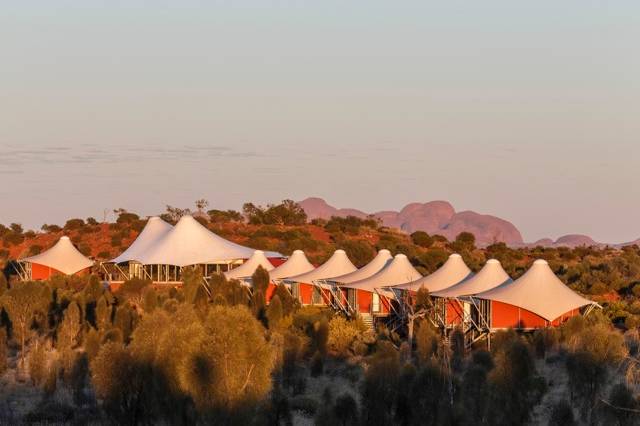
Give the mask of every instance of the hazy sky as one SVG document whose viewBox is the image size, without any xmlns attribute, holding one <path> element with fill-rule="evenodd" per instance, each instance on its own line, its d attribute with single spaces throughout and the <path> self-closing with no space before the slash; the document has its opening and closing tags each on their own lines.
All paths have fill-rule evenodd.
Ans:
<svg viewBox="0 0 640 426">
<path fill-rule="evenodd" d="M 622 242 L 640 237 L 640 1 L 586 1 L 327 1 L 53 1 L 4 1 L 0 8 L 0 223 L 18 222 L 37 229 L 43 223 L 60 223 L 72 216 L 101 218 L 104 208 L 124 207 L 145 215 L 161 212 L 165 204 L 188 206 L 203 196 L 216 208 L 240 208 L 244 200 L 262 203 L 320 195 L 335 205 L 366 210 L 398 209 L 408 202 L 447 199 L 459 210 L 470 209 L 511 220 L 528 240 L 582 232 L 604 242 Z"/>
</svg>

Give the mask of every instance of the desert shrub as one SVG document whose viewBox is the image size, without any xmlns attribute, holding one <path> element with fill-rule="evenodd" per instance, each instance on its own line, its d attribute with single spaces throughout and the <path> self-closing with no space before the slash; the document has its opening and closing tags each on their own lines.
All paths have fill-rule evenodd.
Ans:
<svg viewBox="0 0 640 426">
<path fill-rule="evenodd" d="M 333 409 L 333 414 L 338 423 L 343 426 L 355 426 L 359 425 L 358 404 L 351 394 L 344 394 L 336 398 Z"/>
<path fill-rule="evenodd" d="M 119 343 L 110 342 L 103 345 L 97 355 L 90 364 L 92 384 L 98 398 L 102 401 L 102 405 L 107 415 L 119 423 L 136 424 L 140 421 L 139 405 L 144 391 L 144 380 L 139 369 L 129 351 Z"/>
<path fill-rule="evenodd" d="M 447 252 L 441 249 L 434 248 L 416 256 L 416 260 L 418 264 L 424 268 L 427 272 L 431 273 L 433 272 L 445 263 L 449 256 Z"/>
<path fill-rule="evenodd" d="M 576 424 L 572 407 L 566 400 L 562 400 L 557 402 L 551 407 L 551 411 L 549 419 L 548 426 L 572 426 Z"/>
<path fill-rule="evenodd" d="M 7 313 L 12 325 L 12 331 L 16 339 L 20 342 L 21 352 L 21 359 L 24 361 L 26 343 L 30 334 L 31 327 L 37 315 L 44 316 L 48 308 L 51 301 L 51 293 L 48 287 L 33 281 L 15 283 L 12 288 L 4 293 L 0 302 Z"/>
<path fill-rule="evenodd" d="M 0 327 L 0 377 L 7 370 L 8 366 L 8 350 L 6 329 L 4 327 Z"/>
<path fill-rule="evenodd" d="M 312 377 L 317 377 L 321 376 L 324 372 L 324 358 L 322 354 L 317 350 L 312 357 L 310 361 L 310 371 Z"/>
<path fill-rule="evenodd" d="M 64 313 L 63 321 L 58 328 L 57 339 L 57 347 L 61 350 L 73 349 L 78 343 L 80 337 L 81 325 L 81 314 L 80 309 L 77 303 L 73 302 L 68 305 L 68 306 Z"/>
<path fill-rule="evenodd" d="M 251 404 L 261 401 L 271 389 L 271 375 L 274 364 L 274 354 L 264 336 L 264 330 L 260 323 L 254 319 L 246 308 L 241 306 L 235 307 L 213 306 L 204 322 L 204 340 L 199 342 L 187 353 L 178 373 L 182 387 L 193 399 L 199 410 L 222 409 L 231 411 L 240 408 L 240 404 Z M 212 374 L 218 365 L 233 359 L 233 366 L 217 374 Z"/>
<path fill-rule="evenodd" d="M 434 362 L 429 362 L 419 370 L 412 384 L 411 394 L 415 396 L 412 402 L 412 417 L 417 420 L 418 418 L 420 424 L 448 424 L 452 422 L 451 416 L 452 416 L 450 401 L 454 388 L 451 386 L 452 380 L 440 365 Z"/>
<path fill-rule="evenodd" d="M 84 220 L 79 218 L 74 218 L 76 219 L 71 219 L 67 220 L 64 226 L 64 230 L 66 231 L 70 231 L 77 230 L 83 227 L 85 224 Z"/>
<path fill-rule="evenodd" d="M 53 224 L 43 224 L 41 228 L 42 231 L 49 233 L 56 233 L 62 231 L 62 229 L 60 226 Z"/>
<path fill-rule="evenodd" d="M 122 330 L 119 328 L 110 328 L 103 333 L 101 341 L 101 345 L 108 343 L 117 343 L 121 344 L 124 340 Z"/>
<path fill-rule="evenodd" d="M 107 299 L 106 294 L 99 298 L 95 310 L 95 324 L 98 330 L 103 331 L 111 327 L 112 320 L 112 314 L 113 310 L 112 306 L 108 303 Z"/>
<path fill-rule="evenodd" d="M 328 334 L 327 345 L 330 352 L 340 357 L 346 357 L 352 354 L 350 350 L 356 338 L 361 333 L 355 321 L 349 321 L 341 316 L 336 316 L 328 323 Z"/>
<path fill-rule="evenodd" d="M 557 329 L 553 328 L 547 328 L 543 329 L 535 330 L 533 337 L 533 343 L 536 353 L 539 358 L 544 358 L 548 350 L 552 349 L 558 342 L 559 338 Z"/>
<path fill-rule="evenodd" d="M 24 421 L 28 424 L 66 424 L 70 422 L 74 419 L 75 408 L 52 399 L 44 399 L 35 406 L 34 408 L 25 415 Z"/>
<path fill-rule="evenodd" d="M 494 420 L 498 424 L 523 424 L 528 420 L 533 406 L 538 402 L 544 389 L 541 388 L 541 383 L 537 376 L 534 360 L 526 343 L 518 338 L 510 338 L 507 332 L 504 340 L 495 351 L 495 367 L 489 374 L 489 380 L 492 391 L 492 406 L 497 415 Z"/>
<path fill-rule="evenodd" d="M 417 356 L 420 363 L 424 363 L 428 361 L 437 354 L 439 343 L 439 337 L 437 332 L 426 320 L 420 323 L 415 334 L 415 340 L 417 351 Z"/>
<path fill-rule="evenodd" d="M 243 217 L 241 213 L 237 211 L 233 210 L 225 210 L 227 211 L 213 209 L 206 212 L 208 213 L 209 219 L 211 223 L 241 222 L 243 221 Z"/>
<path fill-rule="evenodd" d="M 299 302 L 293 297 L 291 293 L 284 284 L 279 284 L 276 288 L 274 296 L 279 298 L 282 304 L 283 316 L 288 316 L 292 314 L 299 306 Z"/>
<path fill-rule="evenodd" d="M 282 303 L 278 295 L 275 295 L 271 300 L 266 312 L 266 316 L 268 321 L 269 328 L 274 328 L 278 326 L 283 317 L 283 308 Z"/>
<path fill-rule="evenodd" d="M 355 266 L 362 267 L 371 261 L 376 256 L 376 252 L 373 246 L 365 240 L 358 240 L 353 239 L 341 241 L 337 246 L 337 248 L 343 249 Z"/>
<path fill-rule="evenodd" d="M 368 368 L 365 373 L 364 379 L 361 390 L 362 403 L 361 412 L 361 421 L 374 424 L 392 424 L 393 420 L 393 408 L 398 395 L 398 382 L 400 375 L 400 365 L 398 353 L 389 342 L 380 342 L 377 351 L 372 357 Z"/>
<path fill-rule="evenodd" d="M 117 308 L 114 319 L 114 326 L 118 328 L 122 333 L 123 341 L 127 342 L 133 330 L 133 313 L 130 307 L 126 304 Z"/>
<path fill-rule="evenodd" d="M 119 290 L 119 294 L 122 294 L 123 297 L 127 298 L 140 296 L 145 288 L 151 284 L 151 281 L 138 278 L 134 276 L 134 278 L 124 281 Z M 185 271 L 191 269 L 189 268 L 185 268 Z"/>
<path fill-rule="evenodd" d="M 264 323 L 266 322 L 266 293 L 270 280 L 269 273 L 261 266 L 258 267 L 252 276 L 252 283 L 253 291 L 250 304 L 255 317 Z"/>
<path fill-rule="evenodd" d="M 330 233 L 340 233 L 352 235 L 358 235 L 363 227 L 374 229 L 378 229 L 380 223 L 374 218 L 361 219 L 355 216 L 348 215 L 350 216 L 342 217 L 332 216 L 327 222 L 325 226 L 325 230 Z"/>
<path fill-rule="evenodd" d="M 291 200 L 283 200 L 282 203 L 276 205 L 270 204 L 265 207 L 257 206 L 252 203 L 245 203 L 243 206 L 243 212 L 245 216 L 250 224 L 276 225 L 305 225 L 307 216 L 301 206 Z"/>
<path fill-rule="evenodd" d="M 93 327 L 89 327 L 88 331 L 84 335 L 83 348 L 88 357 L 90 361 L 96 356 L 100 348 L 100 335 Z"/>
<path fill-rule="evenodd" d="M 33 343 L 28 357 L 29 373 L 32 383 L 36 386 L 42 386 L 46 379 L 48 367 L 47 352 L 44 342 L 36 341 Z"/>
<path fill-rule="evenodd" d="M 433 240 L 426 232 L 422 231 L 417 231 L 413 233 L 410 235 L 412 242 L 416 245 L 424 248 L 428 248 L 432 246 L 434 241 Z"/>
<path fill-rule="evenodd" d="M 615 384 L 612 388 L 608 396 L 608 400 L 600 408 L 603 424 L 616 425 L 637 425 L 639 420 L 640 402 L 634 396 L 633 392 L 624 384 Z"/>
</svg>

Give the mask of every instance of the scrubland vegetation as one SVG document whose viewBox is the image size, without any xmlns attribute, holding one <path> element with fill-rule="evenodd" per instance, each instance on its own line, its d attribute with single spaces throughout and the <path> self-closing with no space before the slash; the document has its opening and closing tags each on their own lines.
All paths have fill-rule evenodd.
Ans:
<svg viewBox="0 0 640 426">
<path fill-rule="evenodd" d="M 55 276 L 47 282 L 10 282 L 0 273 L 0 423 L 14 424 L 24 422 L 92 424 L 182 424 L 457 425 L 576 424 L 627 425 L 640 424 L 640 248 L 512 249 L 500 243 L 477 249 L 473 235 L 463 233 L 454 241 L 420 232 L 409 235 L 380 227 L 376 221 L 342 217 L 308 223 L 293 203 L 274 206 L 245 206 L 244 213 L 214 210 L 196 216 L 210 229 L 239 243 L 286 253 L 303 248 L 316 263 L 324 260 L 337 248 L 343 248 L 360 267 L 383 248 L 406 255 L 423 274 L 434 271 L 453 251 L 460 253 L 470 267 L 477 271 L 488 258 L 497 258 L 515 279 L 537 258 L 544 258 L 563 281 L 604 306 L 586 317 L 575 317 L 559 328 L 521 334 L 508 330 L 492 336 L 490 351 L 482 341 L 466 352 L 460 331 L 454 330 L 446 340 L 427 320 L 417 322 L 412 346 L 400 332 L 393 332 L 382 325 L 372 331 L 357 318 L 346 318 L 326 308 L 300 307 L 283 286 L 268 306 L 264 300 L 269 275 L 259 269 L 253 277 L 254 292 L 219 275 L 211 279 L 211 296 L 203 290 L 198 272 L 186 270 L 183 288 L 162 288 L 137 279 L 125 282 L 116 293 L 106 289 L 95 274 L 84 278 Z M 134 213 L 119 211 L 116 223 L 102 224 L 94 220 L 71 219 L 62 227 L 47 225 L 38 233 L 23 230 L 18 224 L 0 228 L 4 261 L 44 249 L 65 231 L 89 255 L 106 258 L 119 253 L 146 223 Z M 175 222 L 185 210 L 169 208 L 165 219 Z"/>
</svg>

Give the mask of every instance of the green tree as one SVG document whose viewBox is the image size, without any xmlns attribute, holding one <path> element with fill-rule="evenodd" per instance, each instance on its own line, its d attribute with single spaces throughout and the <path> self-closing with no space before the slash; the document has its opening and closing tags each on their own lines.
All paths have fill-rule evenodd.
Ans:
<svg viewBox="0 0 640 426">
<path fill-rule="evenodd" d="M 33 344 L 28 358 L 29 370 L 29 374 L 34 386 L 42 386 L 45 382 L 47 375 L 48 365 L 46 348 L 44 343 L 37 340 Z"/>
<path fill-rule="evenodd" d="M 394 404 L 398 396 L 398 380 L 400 376 L 400 365 L 398 353 L 389 342 L 383 342 L 378 343 L 378 348 L 370 363 L 368 368 L 365 373 L 363 384 L 361 390 L 362 403 L 361 412 L 361 420 L 366 424 L 375 424 L 384 425 L 393 423 Z"/>
<path fill-rule="evenodd" d="M 90 365 L 92 382 L 96 395 L 102 402 L 103 408 L 108 415 L 120 424 L 136 425 L 141 422 L 143 399 L 145 389 L 146 377 L 143 377 L 144 371 L 138 366 L 128 350 L 121 343 L 108 342 L 102 346 L 98 354 L 92 361 Z"/>
<path fill-rule="evenodd" d="M 4 327 L 0 327 L 0 377 L 5 372 L 8 367 L 8 353 L 7 336 L 6 331 Z"/>
<path fill-rule="evenodd" d="M 428 248 L 432 246 L 434 241 L 433 240 L 429 235 L 429 234 L 423 231 L 417 231 L 411 234 L 411 238 L 412 242 L 416 245 L 424 248 Z"/>
<path fill-rule="evenodd" d="M 200 268 L 196 267 L 184 267 L 182 273 L 183 289 L 183 293 L 185 298 L 185 302 L 188 303 L 194 304 L 198 296 L 198 292 L 203 285 L 203 276 Z"/>
<path fill-rule="evenodd" d="M 552 406 L 548 424 L 548 426 L 572 426 L 576 425 L 573 410 L 570 404 L 566 400 L 562 400 L 557 402 Z"/>
<path fill-rule="evenodd" d="M 21 353 L 21 359 L 24 363 L 25 350 L 26 342 L 29 336 L 31 326 L 37 314 L 44 315 L 47 311 L 51 298 L 50 292 L 48 288 L 40 283 L 31 281 L 17 283 L 2 296 L 1 302 L 11 321 L 13 333 L 20 343 Z"/>
<path fill-rule="evenodd" d="M 200 411 L 214 411 L 223 417 L 239 409 L 249 407 L 263 400 L 271 389 L 271 375 L 274 365 L 274 355 L 273 350 L 266 340 L 262 325 L 254 319 L 248 310 L 241 306 L 233 307 L 213 306 L 204 323 L 204 334 L 205 338 L 189 349 L 184 362 L 180 365 L 179 374 L 181 386 L 192 398 Z"/>
<path fill-rule="evenodd" d="M 266 316 L 268 321 L 269 328 L 273 329 L 277 327 L 283 317 L 283 308 L 282 303 L 278 295 L 275 295 L 271 300 L 266 312 Z"/>
<path fill-rule="evenodd" d="M 58 328 L 57 339 L 57 347 L 61 350 L 69 350 L 74 348 L 78 343 L 80 337 L 81 325 L 81 315 L 79 305 L 75 302 L 71 302 L 65 311 L 62 323 Z"/>
<path fill-rule="evenodd" d="M 266 299 L 266 293 L 270 280 L 269 273 L 261 266 L 258 267 L 252 276 L 252 285 L 253 291 L 251 299 L 251 308 L 256 318 L 262 321 L 265 321 Z"/>
<path fill-rule="evenodd" d="M 376 256 L 376 252 L 373 246 L 366 241 L 362 240 L 345 240 L 339 243 L 337 246 L 345 251 L 356 267 L 362 267 L 371 261 Z"/>
</svg>

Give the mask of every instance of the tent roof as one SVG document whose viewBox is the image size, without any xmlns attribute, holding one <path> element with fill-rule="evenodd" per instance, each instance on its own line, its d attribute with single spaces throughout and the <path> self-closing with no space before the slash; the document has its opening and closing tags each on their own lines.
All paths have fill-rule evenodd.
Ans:
<svg viewBox="0 0 640 426">
<path fill-rule="evenodd" d="M 145 252 L 137 260 L 142 264 L 167 264 L 181 267 L 191 265 L 224 262 L 228 262 L 239 259 L 249 259 L 253 254 L 255 250 L 229 241 L 211 232 L 192 217 L 188 215 L 182 217 L 172 229 L 160 238 Z M 267 253 L 267 256 L 280 257 L 280 253 Z"/>
<path fill-rule="evenodd" d="M 110 262 L 117 263 L 140 260 L 138 259 L 148 250 L 161 238 L 174 227 L 160 218 L 160 217 L 156 216 L 149 218 L 144 228 L 132 244 L 124 252 Z"/>
<path fill-rule="evenodd" d="M 275 268 L 267 258 L 262 250 L 256 250 L 252 256 L 245 262 L 241 265 L 224 273 L 225 277 L 228 279 L 250 278 L 255 272 L 260 265 L 267 271 L 271 271 Z"/>
<path fill-rule="evenodd" d="M 454 285 L 470 277 L 473 273 L 467 266 L 459 254 L 451 254 L 445 264 L 433 273 L 413 282 L 407 282 L 401 285 L 395 286 L 395 288 L 407 290 L 417 290 L 423 287 L 427 289 L 430 293 L 445 289 Z"/>
<path fill-rule="evenodd" d="M 360 289 L 372 292 L 377 289 L 394 286 L 399 284 L 417 280 L 423 276 L 410 264 L 406 255 L 398 253 L 388 265 L 375 274 L 367 278 L 357 281 L 345 284 L 338 284 L 340 287 Z"/>
<path fill-rule="evenodd" d="M 20 261 L 43 265 L 59 271 L 67 275 L 71 275 L 82 270 L 93 266 L 94 262 L 79 252 L 67 236 L 62 236 L 54 246 L 47 250 L 37 255 L 21 259 Z"/>
<path fill-rule="evenodd" d="M 276 268 L 270 271 L 270 277 L 272 281 L 306 273 L 311 271 L 315 268 L 308 260 L 302 250 L 295 250 L 287 261 Z"/>
<path fill-rule="evenodd" d="M 333 278 L 330 281 L 340 284 L 345 284 L 355 282 L 369 277 L 375 274 L 392 262 L 393 258 L 389 250 L 385 249 L 381 249 L 377 254 L 370 262 L 361 268 L 353 272 Z"/>
<path fill-rule="evenodd" d="M 333 255 L 323 264 L 314 270 L 298 275 L 292 277 L 288 277 L 286 281 L 305 283 L 311 283 L 314 281 L 328 279 L 343 275 L 354 271 L 357 269 L 348 258 L 344 250 L 339 249 L 335 251 Z"/>
<path fill-rule="evenodd" d="M 489 290 L 503 284 L 512 282 L 512 280 L 502 267 L 500 262 L 495 259 L 489 259 L 481 270 L 476 274 L 461 282 L 443 290 L 431 293 L 432 296 L 441 297 L 455 297 L 472 295 Z"/>
<path fill-rule="evenodd" d="M 577 294 L 564 284 L 553 272 L 545 260 L 540 259 L 535 261 L 531 268 L 517 280 L 476 295 L 474 297 L 481 299 L 503 302 L 525 309 L 536 314 L 549 321 L 553 321 L 560 316 L 570 311 L 588 305 L 595 303 Z"/>
</svg>

